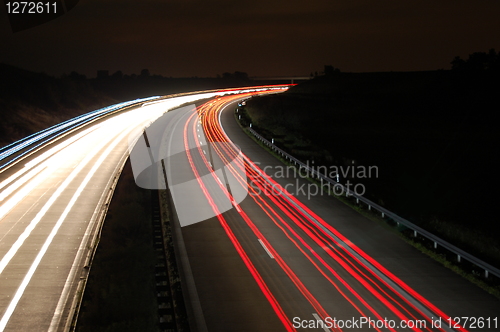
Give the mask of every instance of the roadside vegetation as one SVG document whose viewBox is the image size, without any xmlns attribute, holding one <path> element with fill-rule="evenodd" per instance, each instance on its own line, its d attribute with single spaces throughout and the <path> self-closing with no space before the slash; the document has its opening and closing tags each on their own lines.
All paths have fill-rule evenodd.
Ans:
<svg viewBox="0 0 500 332">
<path fill-rule="evenodd" d="M 250 125 L 266 138 L 273 138 L 276 145 L 303 161 L 315 161 L 315 165 L 338 166 L 358 165 L 367 167 L 374 165 L 378 167 L 379 178 L 344 178 L 352 182 L 364 184 L 367 190 L 366 197 L 493 265 L 500 266 L 500 229 L 496 210 L 496 189 L 499 184 L 497 173 L 500 163 L 494 156 L 500 141 L 493 115 L 500 105 L 497 95 L 500 87 L 499 73 L 495 70 L 455 70 L 410 73 L 334 73 L 316 78 L 293 87 L 287 93 L 252 98 L 239 113 L 243 125 Z"/>
</svg>

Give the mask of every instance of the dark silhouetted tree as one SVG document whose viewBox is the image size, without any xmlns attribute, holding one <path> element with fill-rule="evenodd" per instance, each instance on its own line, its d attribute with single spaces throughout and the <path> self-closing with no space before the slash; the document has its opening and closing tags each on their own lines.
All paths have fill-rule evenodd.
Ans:
<svg viewBox="0 0 500 332">
<path fill-rule="evenodd" d="M 248 74 L 244 72 L 236 71 L 233 73 L 226 72 L 222 74 L 222 78 L 225 79 L 229 79 L 243 81 L 249 80 Z"/>
<path fill-rule="evenodd" d="M 340 71 L 339 69 L 334 67 L 331 65 L 325 65 L 324 68 L 324 72 L 325 76 L 332 76 L 338 73 L 340 73 Z"/>
<path fill-rule="evenodd" d="M 334 67 L 331 65 L 325 65 L 324 68 L 324 73 L 326 76 L 330 76 L 334 75 Z"/>
<path fill-rule="evenodd" d="M 463 68 L 466 62 L 466 61 L 460 58 L 460 56 L 456 56 L 451 62 L 452 68 L 452 70 L 459 70 Z"/>
<path fill-rule="evenodd" d="M 107 70 L 98 70 L 97 73 L 97 78 L 100 79 L 108 78 L 109 76 L 109 71 Z"/>
<path fill-rule="evenodd" d="M 114 79 L 121 79 L 123 78 L 123 74 L 121 70 L 116 71 L 114 74 L 113 73 L 111 77 Z"/>
<path fill-rule="evenodd" d="M 86 76 L 82 74 L 77 73 L 76 71 L 72 71 L 68 77 L 73 80 L 86 80 Z"/>
<path fill-rule="evenodd" d="M 240 80 L 249 80 L 248 74 L 244 72 L 236 71 L 235 70 L 234 77 L 235 79 Z"/>
<path fill-rule="evenodd" d="M 467 60 L 464 60 L 457 56 L 451 61 L 452 70 L 467 71 L 471 72 L 490 71 L 498 71 L 500 68 L 500 53 L 497 54 L 494 49 L 490 49 L 488 53 L 484 52 L 477 52 L 470 54 Z"/>
</svg>

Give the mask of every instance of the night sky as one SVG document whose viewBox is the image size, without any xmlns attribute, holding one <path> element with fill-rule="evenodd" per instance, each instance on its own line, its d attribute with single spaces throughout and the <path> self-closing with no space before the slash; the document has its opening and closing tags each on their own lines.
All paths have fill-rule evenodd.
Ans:
<svg viewBox="0 0 500 332">
<path fill-rule="evenodd" d="M 212 77 L 224 72 L 245 71 L 251 76 L 306 75 L 323 69 L 323 65 L 330 64 L 344 71 L 362 72 L 369 71 L 404 71 L 448 69 L 454 56 L 459 55 L 463 58 L 475 51 L 500 50 L 500 0 L 461 1 L 457 0 L 410 1 L 326 0 L 253 0 L 80 0 L 79 4 L 66 14 L 48 23 L 17 33 L 12 33 L 3 2 L 0 14 L 0 62 L 57 76 L 74 71 L 93 77 L 100 68 L 112 73 L 120 69 L 126 74 L 138 73 L 145 67 L 153 74 L 177 77 Z"/>
</svg>

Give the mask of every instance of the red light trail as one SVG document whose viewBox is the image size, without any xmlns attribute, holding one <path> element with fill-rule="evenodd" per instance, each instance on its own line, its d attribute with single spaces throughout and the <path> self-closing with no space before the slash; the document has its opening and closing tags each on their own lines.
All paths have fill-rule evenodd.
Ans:
<svg viewBox="0 0 500 332">
<path fill-rule="evenodd" d="M 438 330 L 445 331 L 441 328 L 431 328 L 433 318 L 423 312 L 422 307 L 446 321 L 448 316 L 365 253 L 283 188 L 247 157 L 243 155 L 245 162 L 236 164 L 238 168 L 244 169 L 254 186 L 249 185 L 232 166 L 229 161 L 236 160 L 239 151 L 226 135 L 221 126 L 219 116 L 224 107 L 236 101 L 261 93 L 269 93 L 269 90 L 222 97 L 204 104 L 197 109 L 208 144 L 213 143 L 213 149 L 241 185 L 248 188 L 251 198 L 309 262 L 362 317 L 370 318 L 368 312 L 378 320 L 382 320 L 389 312 L 400 320 L 408 323 L 418 320 L 424 320 L 429 323 L 424 329 L 430 331 Z M 195 112 L 188 120 L 184 129 L 184 139 L 188 160 L 202 190 L 217 216 L 220 223 L 256 282 L 287 330 L 291 331 L 295 330 L 281 305 L 271 291 L 219 210 L 216 203 L 199 176 L 199 172 L 188 147 L 189 123 L 191 124 L 191 133 L 205 168 L 211 170 L 212 166 L 203 153 L 196 130 L 197 120 Z M 241 206 L 236 203 L 231 194 L 215 173 L 211 172 L 214 179 L 224 194 L 232 203 L 245 223 L 275 258 L 276 262 L 302 295 L 323 320 L 331 316 L 266 237 Z M 358 292 L 362 288 L 371 294 L 369 299 L 365 298 Z M 382 277 L 362 261 L 360 257 L 382 273 Z M 386 278 L 399 287 L 408 294 L 403 294 L 389 283 Z M 350 283 L 341 274 L 349 275 L 356 283 Z M 386 308 L 382 311 L 369 303 L 377 303 L 377 307 Z M 408 295 L 417 301 L 419 306 L 409 299 Z M 412 331 L 423 331 L 418 327 L 413 327 Z M 386 325 L 391 332 L 397 330 Z M 333 265 L 327 261 L 333 259 Z M 375 326 L 376 331 L 382 331 Z M 459 331 L 466 331 L 463 327 Z"/>
</svg>

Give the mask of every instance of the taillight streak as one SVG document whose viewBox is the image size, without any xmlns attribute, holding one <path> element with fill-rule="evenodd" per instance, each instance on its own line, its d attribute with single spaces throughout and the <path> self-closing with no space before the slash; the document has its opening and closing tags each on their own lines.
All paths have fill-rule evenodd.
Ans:
<svg viewBox="0 0 500 332">
<path fill-rule="evenodd" d="M 274 296 L 251 261 L 227 223 L 227 222 L 220 212 L 202 181 L 199 173 L 194 164 L 188 143 L 187 131 L 188 125 L 190 121 L 196 113 L 194 113 L 186 122 L 184 130 L 184 145 L 188 161 L 200 187 L 217 217 L 221 225 L 241 258 L 264 295 L 279 318 L 287 330 L 288 331 L 296 331 L 291 322 Z M 201 148 L 198 141 L 197 140 L 198 147 Z"/>
<path fill-rule="evenodd" d="M 365 274 L 340 252 L 321 236 L 318 233 L 312 226 L 313 225 L 331 241 L 338 245 L 349 256 L 358 264 L 366 268 L 362 262 L 342 245 L 338 244 L 330 235 L 314 223 L 308 223 L 300 222 L 301 226 L 297 220 L 286 213 L 283 207 L 298 217 L 297 213 L 292 211 L 295 209 L 305 220 L 310 218 L 292 204 L 280 204 L 272 199 L 280 208 L 286 214 L 305 232 L 333 258 L 340 263 L 340 257 L 333 253 L 331 249 L 335 251 L 351 266 L 380 290 L 385 295 L 402 308 L 413 318 L 416 318 L 397 301 L 384 291 L 381 287 Z M 278 186 L 286 195 L 309 214 L 353 249 L 360 255 L 406 291 L 433 312 L 446 319 L 449 317 L 428 301 L 409 287 L 356 246 L 349 241 L 331 226 L 325 222 L 294 197 L 288 193 L 278 184 L 268 176 L 266 176 L 267 180 L 274 185 Z M 204 118 L 203 125 L 206 133 L 209 134 L 213 141 L 221 141 L 230 142 L 229 140 L 221 130 L 215 112 L 208 112 Z M 394 292 L 410 306 L 429 321 L 429 318 L 413 305 L 401 294 L 388 285 L 386 281 L 382 279 L 370 269 L 366 269 L 383 284 Z M 359 281 L 361 277 L 350 267 L 344 263 L 342 265 L 351 275 L 355 275 Z M 255 171 L 252 167 L 248 167 L 249 173 L 255 174 L 259 179 L 263 172 L 259 173 Z M 398 313 L 399 311 L 389 304 L 389 306 L 393 312 Z M 315 235 L 305 229 L 304 225 L 315 233 Z M 231 155 L 230 149 L 225 149 L 227 154 Z M 373 294 L 374 289 L 370 286 L 368 287 Z M 254 163 L 253 166 L 255 169 L 259 169 Z M 398 316 L 403 319 L 402 312 Z M 279 199 L 285 201 L 279 194 Z M 323 244 L 325 244 L 329 247 L 325 249 Z M 304 240 L 297 235 L 296 236 L 302 241 Z M 367 287 L 366 281 L 362 284 Z M 252 161 L 246 158 L 249 163 Z M 387 302 L 381 299 L 386 305 Z M 221 109 L 218 105 L 217 110 Z M 322 243 L 319 238 L 325 242 Z M 460 329 L 462 332 L 466 329 Z M 285 225 L 289 226 L 283 221 Z M 275 214 L 275 211 L 271 209 Z"/>
<path fill-rule="evenodd" d="M 227 189 L 220 181 L 216 181 L 223 192 L 236 207 L 238 207 L 238 211 L 247 224 L 254 233 L 258 239 L 260 239 L 272 254 L 278 264 L 287 275 L 301 293 L 308 301 L 320 316 L 325 319 L 329 316 L 321 305 L 305 286 L 277 252 L 267 239 L 258 229 L 248 216 L 237 204 L 232 196 L 227 190 Z M 204 162 L 206 167 L 210 170 L 210 165 L 204 154 L 198 141 L 198 136 L 196 130 L 196 122 L 194 122 L 192 129 L 193 136 L 198 147 L 199 153 Z M 214 178 L 216 177 L 215 173 L 211 173 Z M 341 329 L 336 329 L 336 331 L 341 331 Z M 207 116 L 205 113 L 204 120 Z M 215 149 L 219 149 L 216 146 Z"/>
</svg>

